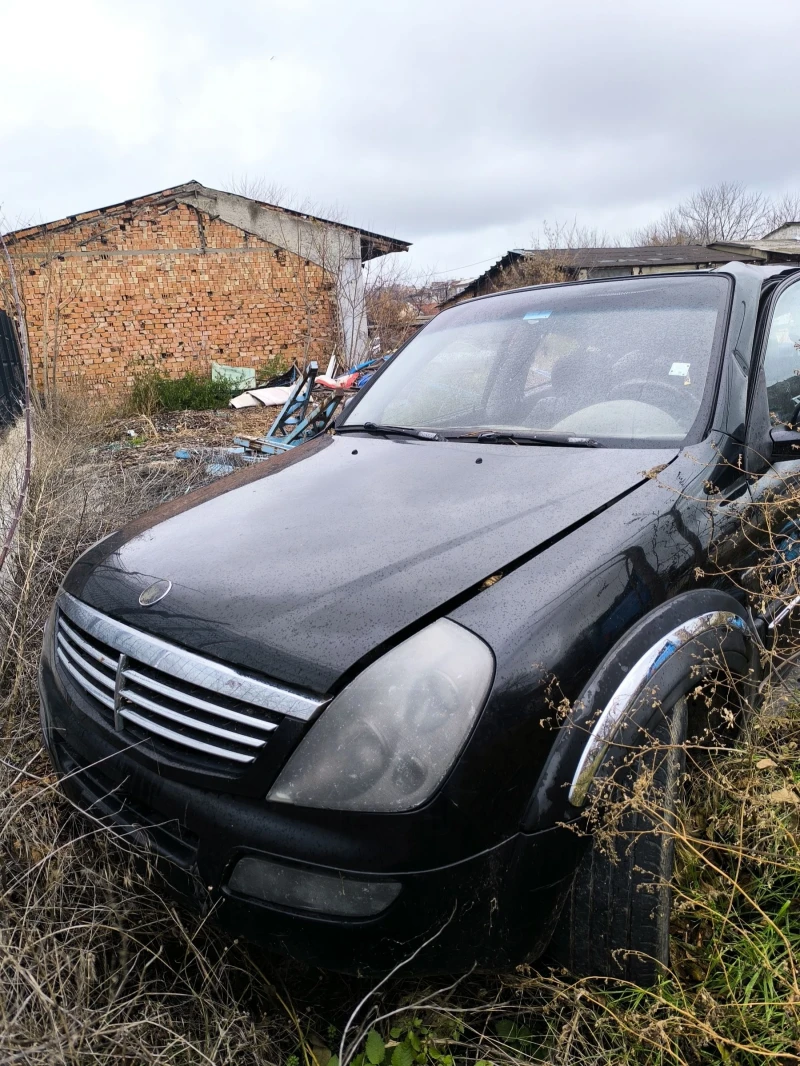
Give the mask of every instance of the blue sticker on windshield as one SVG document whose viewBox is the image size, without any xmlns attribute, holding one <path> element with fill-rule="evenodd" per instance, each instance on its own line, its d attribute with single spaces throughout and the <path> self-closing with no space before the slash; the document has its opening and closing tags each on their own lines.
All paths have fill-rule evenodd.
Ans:
<svg viewBox="0 0 800 1066">
<path fill-rule="evenodd" d="M 529 311 L 523 316 L 525 320 L 531 321 L 535 320 L 546 319 L 552 314 L 552 311 L 548 310 L 546 311 Z"/>
</svg>

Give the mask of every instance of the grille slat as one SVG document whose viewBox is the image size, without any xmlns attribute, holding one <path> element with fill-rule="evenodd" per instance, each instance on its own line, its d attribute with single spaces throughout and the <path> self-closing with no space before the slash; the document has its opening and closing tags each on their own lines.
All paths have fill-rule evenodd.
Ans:
<svg viewBox="0 0 800 1066">
<path fill-rule="evenodd" d="M 115 687 L 115 677 L 110 677 L 99 670 L 77 653 L 73 647 L 69 645 L 61 634 L 58 635 L 58 646 L 68 657 L 73 664 L 81 669 L 81 670 L 113 692 Z"/>
<path fill-rule="evenodd" d="M 236 761 L 248 763 L 254 761 L 252 756 L 215 746 L 174 731 L 150 720 L 127 708 L 123 708 L 120 712 L 120 717 L 137 725 L 146 731 L 167 739 L 178 745 Z"/>
<path fill-rule="evenodd" d="M 115 672 L 119 662 L 119 656 L 113 657 L 108 655 L 86 641 L 71 627 L 62 615 L 59 619 L 59 626 L 61 633 L 67 636 L 71 644 L 76 645 L 92 657 L 102 664 L 107 666 Z"/>
<path fill-rule="evenodd" d="M 105 710 L 110 710 L 113 724 L 137 740 L 148 739 L 170 756 L 213 761 L 229 772 L 256 761 L 283 716 L 307 721 L 325 702 L 249 676 L 111 619 L 64 592 L 59 596 L 56 635 L 56 657 L 64 674 Z M 219 740 L 211 744 L 203 735 Z"/>
<path fill-rule="evenodd" d="M 121 694 L 123 701 L 129 701 L 160 716 L 197 730 L 247 746 L 259 748 L 264 746 L 264 739 L 233 732 L 198 719 L 189 717 L 144 697 L 127 689 L 122 689 Z"/>
<path fill-rule="evenodd" d="M 123 672 L 123 678 L 131 681 L 140 686 L 148 688 L 162 695 L 208 713 L 266 732 L 270 732 L 277 728 L 277 724 L 243 714 L 222 706 L 179 691 L 137 671 L 126 668 Z"/>
<path fill-rule="evenodd" d="M 114 699 L 99 689 L 76 669 L 67 658 L 59 647 L 57 651 L 57 656 L 64 667 L 73 678 L 84 689 L 99 702 L 112 710 L 114 709 Z"/>
</svg>

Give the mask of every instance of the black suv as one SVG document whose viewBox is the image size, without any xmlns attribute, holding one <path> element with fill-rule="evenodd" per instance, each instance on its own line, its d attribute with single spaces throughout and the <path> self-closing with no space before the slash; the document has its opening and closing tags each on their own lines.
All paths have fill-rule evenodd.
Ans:
<svg viewBox="0 0 800 1066">
<path fill-rule="evenodd" d="M 333 432 L 166 505 L 95 545 L 74 564 L 58 594 L 46 635 L 40 678 L 44 736 L 67 791 L 87 813 L 129 831 L 163 859 L 174 883 L 236 934 L 333 969 L 383 972 L 430 941 L 413 959 L 418 971 L 505 966 L 542 954 L 555 932 L 560 957 L 576 970 L 650 980 L 667 960 L 671 842 L 651 824 L 612 862 L 584 832 L 587 798 L 631 744 L 655 752 L 654 778 L 668 807 L 674 803 L 692 690 L 714 670 L 752 682 L 758 671 L 758 643 L 774 632 L 778 604 L 749 602 L 745 584 L 726 575 L 751 572 L 770 548 L 740 533 L 742 509 L 795 476 L 800 435 L 790 430 L 800 399 L 800 271 L 733 264 L 715 271 L 540 286 L 469 301 L 440 314 L 385 366 L 342 414 Z"/>
</svg>

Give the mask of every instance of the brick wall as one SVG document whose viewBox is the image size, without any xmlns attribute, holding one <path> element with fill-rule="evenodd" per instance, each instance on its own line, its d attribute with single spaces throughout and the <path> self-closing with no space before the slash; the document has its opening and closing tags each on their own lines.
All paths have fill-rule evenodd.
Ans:
<svg viewBox="0 0 800 1066">
<path fill-rule="evenodd" d="M 45 371 L 50 382 L 108 398 L 121 397 L 136 373 L 153 366 L 174 377 L 189 371 L 208 373 L 212 359 L 230 365 L 274 368 L 307 358 L 327 363 L 335 337 L 334 296 L 332 283 L 319 266 L 190 207 L 163 198 L 108 214 L 94 212 L 67 222 L 20 232 L 11 248 L 23 294 L 37 384 L 43 388 Z"/>
</svg>

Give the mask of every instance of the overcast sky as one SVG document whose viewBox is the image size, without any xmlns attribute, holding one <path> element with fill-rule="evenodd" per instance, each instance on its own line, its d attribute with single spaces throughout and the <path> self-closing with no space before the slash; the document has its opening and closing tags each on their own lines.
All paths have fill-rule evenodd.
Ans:
<svg viewBox="0 0 800 1066">
<path fill-rule="evenodd" d="M 348 222 L 413 242 L 413 266 L 459 276 L 474 276 L 509 248 L 528 245 L 545 221 L 577 220 L 621 238 L 699 185 L 735 178 L 768 192 L 800 189 L 800 119 L 797 64 L 799 0 L 371 0 L 190 0 L 1 0 L 3 107 L 0 111 L 0 201 L 8 228 L 98 207 L 194 179 L 218 188 L 246 175 L 285 187 L 291 198 L 324 212 L 335 209 Z"/>
</svg>

